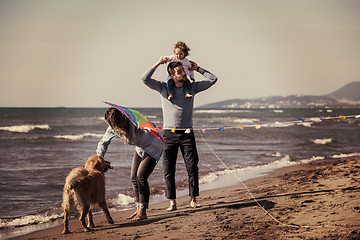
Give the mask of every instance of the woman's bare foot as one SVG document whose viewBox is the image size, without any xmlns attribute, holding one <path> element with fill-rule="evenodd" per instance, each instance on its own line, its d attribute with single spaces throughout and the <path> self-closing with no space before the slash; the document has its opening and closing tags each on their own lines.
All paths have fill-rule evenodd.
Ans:
<svg viewBox="0 0 360 240">
<path fill-rule="evenodd" d="M 138 210 L 138 211 L 137 215 L 133 217 L 131 221 L 133 222 L 142 220 L 147 219 L 146 209 L 142 209 Z"/>
<path fill-rule="evenodd" d="M 137 209 L 133 214 L 126 218 L 129 220 L 132 219 L 136 216 L 138 215 L 139 209 Z"/>
</svg>

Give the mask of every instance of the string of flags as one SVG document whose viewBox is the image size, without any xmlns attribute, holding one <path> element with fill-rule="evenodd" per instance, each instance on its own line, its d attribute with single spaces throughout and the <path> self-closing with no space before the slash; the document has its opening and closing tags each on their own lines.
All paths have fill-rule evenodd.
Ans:
<svg viewBox="0 0 360 240">
<path fill-rule="evenodd" d="M 314 118 L 298 118 L 297 120 L 285 122 L 279 122 L 264 124 L 256 124 L 242 125 L 234 127 L 216 127 L 199 129 L 188 129 L 174 128 L 170 131 L 174 133 L 177 130 L 182 130 L 186 132 L 184 133 L 190 133 L 191 131 L 192 130 L 196 130 L 201 131 L 201 132 L 206 134 L 207 130 L 217 130 L 221 132 L 225 129 L 238 129 L 242 130 L 245 128 L 254 128 L 258 130 L 263 127 L 282 126 L 280 125 L 291 124 L 296 124 L 308 122 L 314 122 Z M 348 116 L 340 115 L 336 117 L 324 117 L 316 118 L 321 121 L 335 119 L 341 119 L 345 120 L 349 118 L 354 118 L 359 119 L 360 115 L 350 115 Z"/>
</svg>

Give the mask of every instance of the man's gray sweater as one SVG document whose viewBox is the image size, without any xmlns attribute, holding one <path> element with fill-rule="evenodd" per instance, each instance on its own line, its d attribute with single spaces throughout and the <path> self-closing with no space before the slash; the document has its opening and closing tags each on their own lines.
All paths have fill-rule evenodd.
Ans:
<svg viewBox="0 0 360 240">
<path fill-rule="evenodd" d="M 185 98 L 184 87 L 175 87 L 174 96 L 173 100 L 168 100 L 167 83 L 155 80 L 156 79 L 151 78 L 155 70 L 151 68 L 143 74 L 142 79 L 145 85 L 154 90 L 159 92 L 161 96 L 163 116 L 163 129 L 167 130 L 175 128 L 178 129 L 192 129 L 193 125 L 192 117 L 193 115 L 194 98 Z M 205 80 L 191 83 L 191 94 L 195 97 L 196 94 L 209 88 L 217 82 L 217 77 L 211 73 L 205 70 L 202 75 L 205 77 Z"/>
</svg>

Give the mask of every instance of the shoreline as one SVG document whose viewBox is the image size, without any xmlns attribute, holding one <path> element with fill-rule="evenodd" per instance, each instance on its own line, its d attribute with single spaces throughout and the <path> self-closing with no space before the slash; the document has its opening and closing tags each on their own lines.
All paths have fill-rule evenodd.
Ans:
<svg viewBox="0 0 360 240">
<path fill-rule="evenodd" d="M 200 181 L 200 192 L 222 188 L 237 185 L 248 180 L 269 174 L 274 171 L 285 166 L 290 166 L 294 164 L 287 165 L 290 164 L 285 161 L 285 165 L 281 162 L 280 167 L 277 163 L 288 159 L 282 158 L 274 162 L 254 167 L 250 167 L 226 172 L 226 170 L 215 172 L 203 176 L 211 176 L 210 179 L 215 177 L 217 179 L 209 181 L 207 180 Z M 48 222 L 31 224 L 18 226 L 10 228 L 5 228 L 0 230 L 0 239 L 6 238 L 5 239 L 18 237 L 49 228 L 56 227 L 63 224 L 63 219 L 62 217 Z M 158 193 L 149 197 L 152 205 L 163 202 L 168 201 L 166 198 L 164 193 L 160 194 Z M 188 195 L 188 189 L 184 186 L 178 187 L 177 194 L 177 199 Z M 109 208 L 109 212 L 113 213 L 125 211 L 134 207 L 135 206 L 128 206 L 120 209 Z M 92 212 L 94 216 L 101 216 L 103 213 L 98 206 L 96 212 Z M 78 221 L 73 211 L 70 221 Z"/>
<path fill-rule="evenodd" d="M 164 211 L 168 206 L 168 201 L 151 204 L 148 213 L 148 219 L 137 222 L 131 222 L 125 219 L 135 210 L 131 209 L 111 213 L 115 223 L 111 225 L 107 223 L 103 214 L 95 216 L 94 221 L 96 226 L 95 231 L 88 233 L 83 232 L 77 219 L 72 217 L 69 227 L 72 234 L 62 235 L 63 224 L 17 237 L 11 239 L 138 239 L 161 239 L 165 238 L 176 239 L 273 239 L 289 238 L 300 239 L 308 238 L 347 239 L 353 239 L 360 238 L 360 203 L 358 199 L 360 191 L 360 158 L 356 157 L 345 158 L 320 160 L 305 164 L 300 164 L 275 170 L 266 175 L 251 179 L 244 182 L 247 187 L 264 209 L 272 215 L 271 217 L 257 205 L 242 184 L 227 187 L 201 191 L 198 200 L 202 207 L 195 209 L 190 208 L 188 203 L 189 199 L 186 195 L 177 199 L 178 210 L 170 213 Z M 273 217 L 282 223 L 276 222 Z"/>
<path fill-rule="evenodd" d="M 243 182 L 244 182 L 250 179 L 257 178 L 266 175 L 282 167 L 266 167 L 269 165 L 264 165 L 257 168 L 252 169 L 248 169 L 241 173 L 230 173 L 217 175 L 216 172 L 217 178 L 215 181 L 200 183 L 200 192 L 211 191 L 215 191 L 218 189 L 234 186 L 241 184 L 239 180 L 234 178 L 233 174 L 236 174 L 236 178 L 241 177 Z M 0 239 L 13 239 L 24 236 L 29 235 L 36 232 L 42 231 L 60 226 L 63 226 L 63 218 L 50 221 L 49 222 L 25 225 L 13 228 L 3 229 L 0 232 Z M 167 200 L 164 193 L 150 196 L 150 205 L 162 204 L 169 201 Z M 109 208 L 111 215 L 123 212 L 127 212 L 126 214 L 131 215 L 131 212 L 134 211 L 133 207 L 129 207 L 122 209 L 117 209 Z M 186 197 L 188 193 L 188 189 L 186 187 L 182 188 L 178 188 L 177 193 L 177 201 L 182 198 Z M 70 217 L 69 224 L 73 222 L 78 222 L 78 218 L 74 216 L 75 214 L 74 210 L 73 210 Z M 103 215 L 103 213 L 98 206 L 97 212 L 93 212 L 94 219 Z"/>
</svg>

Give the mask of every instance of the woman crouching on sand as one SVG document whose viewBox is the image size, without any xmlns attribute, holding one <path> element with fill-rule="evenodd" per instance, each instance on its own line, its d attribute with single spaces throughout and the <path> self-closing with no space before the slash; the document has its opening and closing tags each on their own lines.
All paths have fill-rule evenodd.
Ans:
<svg viewBox="0 0 360 240">
<path fill-rule="evenodd" d="M 109 108 L 105 114 L 105 122 L 109 125 L 103 137 L 99 142 L 96 152 L 99 155 L 104 156 L 113 137 L 119 137 L 126 144 L 135 145 L 135 152 L 133 157 L 130 178 L 134 192 L 137 209 L 128 219 L 132 219 L 132 221 L 137 221 L 147 219 L 146 209 L 148 208 L 149 203 L 150 191 L 147 179 L 154 169 L 161 156 L 163 148 L 163 142 L 150 133 L 133 125 L 125 115 L 115 108 Z"/>
</svg>

